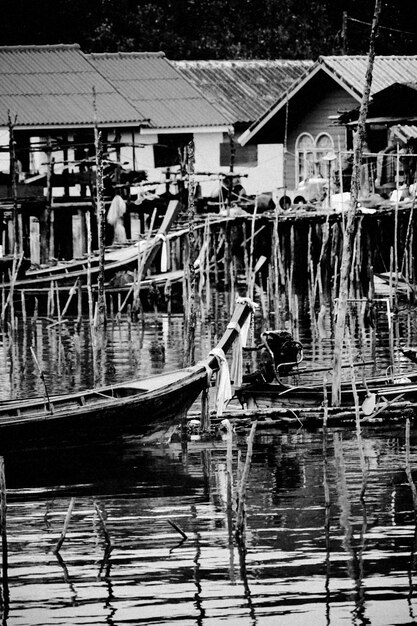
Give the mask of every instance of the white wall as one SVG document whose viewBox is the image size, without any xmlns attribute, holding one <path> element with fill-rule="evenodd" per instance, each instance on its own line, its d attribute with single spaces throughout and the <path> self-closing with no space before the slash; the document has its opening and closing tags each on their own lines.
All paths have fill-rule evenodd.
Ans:
<svg viewBox="0 0 417 626">
<path fill-rule="evenodd" d="M 196 173 L 201 172 L 210 172 L 216 174 L 222 171 L 227 171 L 227 168 L 220 168 L 220 144 L 223 140 L 223 132 L 209 133 L 200 132 L 202 133 L 194 133 L 195 157 L 195 169 Z"/>
<path fill-rule="evenodd" d="M 255 167 L 247 167 L 235 166 L 235 173 L 248 176 L 241 179 L 242 184 L 245 190 L 248 195 L 254 195 L 265 192 L 270 192 L 275 188 L 283 186 L 283 144 L 258 144 L 258 165 Z M 195 133 L 195 148 L 196 172 L 228 173 L 229 167 L 220 167 L 220 144 L 224 141 L 223 137 L 223 133 Z M 202 188 L 204 193 L 205 186 L 203 183 Z"/>
<path fill-rule="evenodd" d="M 252 195 L 265 192 L 270 192 L 275 188 L 283 186 L 283 144 L 258 144 L 258 166 L 254 168 L 247 168 L 248 178 L 243 180 L 242 183 L 248 195 Z"/>
<path fill-rule="evenodd" d="M 248 174 L 248 178 L 243 178 L 242 183 L 248 195 L 253 195 L 283 187 L 283 144 L 258 144 L 258 167 L 235 167 L 236 173 Z M 126 146 L 121 148 L 121 163 L 128 163 L 127 167 L 146 170 L 148 174 L 148 180 L 157 184 L 164 181 L 163 168 L 155 168 L 153 147 L 158 141 L 158 134 L 141 134 L 138 129 L 134 134 L 135 147 L 133 156 L 133 146 Z M 195 172 L 211 172 L 215 176 L 218 172 L 228 173 L 229 167 L 220 167 L 220 145 L 224 140 L 224 133 L 219 131 L 211 132 L 203 130 L 194 132 L 195 152 Z M 46 173 L 46 165 L 47 157 L 44 152 L 32 152 L 31 157 L 31 173 Z M 9 173 L 9 156 L 7 152 L 0 152 L 0 171 Z M 8 145 L 8 129 L 2 128 L 0 132 L 0 145 Z M 132 143 L 132 131 L 121 131 L 121 142 Z M 64 155 L 60 152 L 54 152 L 53 156 L 56 161 L 62 161 Z M 37 137 L 31 139 L 32 143 L 46 142 L 46 137 Z M 63 168 L 63 164 L 57 162 L 53 171 L 60 173 Z M 74 158 L 73 150 L 69 150 L 69 161 Z M 72 194 L 78 195 L 80 190 L 74 187 Z M 55 195 L 59 195 L 64 190 L 55 190 Z M 116 160 L 116 154 L 112 153 L 111 158 Z M 70 167 L 70 171 L 78 169 L 75 167 Z M 158 191 L 163 191 L 165 187 L 161 187 Z M 69 141 L 73 140 L 70 135 Z"/>
<path fill-rule="evenodd" d="M 10 159 L 8 150 L 6 152 L 0 151 L 0 170 L 2 173 L 9 174 L 10 172 Z M 0 147 L 4 148 L 9 146 L 9 130 L 6 128 L 0 128 Z"/>
</svg>

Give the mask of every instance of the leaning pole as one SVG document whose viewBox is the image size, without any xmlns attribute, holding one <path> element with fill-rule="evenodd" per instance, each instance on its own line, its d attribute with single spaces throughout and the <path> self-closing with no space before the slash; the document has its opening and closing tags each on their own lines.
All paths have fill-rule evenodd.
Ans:
<svg viewBox="0 0 417 626">
<path fill-rule="evenodd" d="M 342 357 L 350 281 L 350 274 L 352 262 L 352 253 L 355 230 L 355 221 L 358 203 L 360 180 L 360 169 L 364 142 L 366 134 L 366 123 L 372 80 L 375 52 L 375 46 L 382 0 L 375 0 L 375 7 L 371 30 L 368 58 L 364 89 L 361 102 L 357 130 L 354 136 L 353 149 L 353 167 L 351 185 L 351 200 L 347 215 L 344 233 L 337 312 L 334 341 L 333 365 L 332 406 L 340 406 L 341 398 L 341 373 Z"/>
</svg>

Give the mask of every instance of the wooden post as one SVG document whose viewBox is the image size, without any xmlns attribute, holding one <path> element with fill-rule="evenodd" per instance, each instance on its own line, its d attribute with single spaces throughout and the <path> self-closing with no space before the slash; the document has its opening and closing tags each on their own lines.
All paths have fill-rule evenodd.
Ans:
<svg viewBox="0 0 417 626">
<path fill-rule="evenodd" d="M 361 470 L 362 472 L 362 487 L 360 499 L 363 500 L 367 483 L 369 472 L 366 463 L 363 447 L 360 418 L 360 412 L 359 399 L 357 391 L 354 362 L 349 330 L 346 328 L 346 341 L 348 349 L 351 375 L 352 390 L 354 399 L 355 411 L 355 416 L 356 434 L 358 446 Z"/>
<path fill-rule="evenodd" d="M 103 145 L 101 139 L 101 135 L 98 129 L 96 97 L 95 88 L 93 88 L 94 124 L 95 150 L 96 170 L 96 203 L 98 232 L 99 254 L 99 269 L 97 282 L 98 292 L 98 299 L 97 303 L 98 311 L 98 326 L 105 326 L 106 322 L 106 307 L 104 281 L 105 249 L 105 209 L 103 197 L 104 186 L 103 183 Z"/>
<path fill-rule="evenodd" d="M 59 289 L 57 281 L 55 281 L 55 288 L 56 302 L 57 316 L 58 322 L 60 325 L 61 321 L 61 313 L 60 298 Z"/>
<path fill-rule="evenodd" d="M 94 320 L 94 306 L 92 290 L 91 275 L 91 252 L 92 254 L 91 245 L 92 241 L 91 226 L 91 216 L 90 211 L 87 210 L 85 214 L 86 221 L 87 241 L 87 287 L 88 299 L 89 321 L 91 330 L 91 334 L 93 332 Z"/>
<path fill-rule="evenodd" d="M 26 307 L 25 296 L 25 292 L 22 288 L 21 293 L 21 299 L 22 315 L 22 319 L 25 329 L 26 329 L 27 316 Z"/>
<path fill-rule="evenodd" d="M 70 501 L 64 523 L 63 529 L 61 533 L 60 537 L 53 551 L 54 553 L 58 553 L 64 542 L 66 537 L 66 535 L 70 521 L 75 502 L 75 498 L 73 496 Z"/>
<path fill-rule="evenodd" d="M 36 217 L 30 216 L 30 257 L 32 264 L 40 264 L 40 249 L 39 245 L 40 235 L 40 230 L 39 219 Z"/>
<path fill-rule="evenodd" d="M 395 296 L 397 300 L 398 284 L 398 273 L 399 269 L 398 256 L 398 215 L 400 195 L 399 177 L 400 167 L 400 151 L 399 146 L 397 143 L 396 158 L 396 197 L 394 219 L 394 261 L 395 283 Z"/>
<path fill-rule="evenodd" d="M 255 421 L 252 425 L 248 440 L 245 464 L 240 479 L 240 483 L 238 489 L 238 504 L 236 522 L 236 533 L 239 538 L 243 535 L 245 526 L 245 500 L 247 481 L 249 474 L 253 448 L 253 444 L 256 430 L 257 422 Z"/>
<path fill-rule="evenodd" d="M 188 191 L 188 261 L 186 265 L 188 289 L 188 302 L 185 329 L 185 356 L 184 360 L 186 366 L 194 365 L 195 359 L 195 344 L 196 316 L 195 302 L 196 296 L 196 273 L 194 265 L 198 255 L 196 238 L 194 226 L 195 214 L 195 203 L 194 152 L 194 142 L 190 141 L 187 147 Z"/>
<path fill-rule="evenodd" d="M 167 306 L 167 312 L 168 316 L 171 316 L 172 310 L 172 282 L 169 280 L 167 280 L 164 289 L 164 294 Z"/>
<path fill-rule="evenodd" d="M 205 434 L 209 434 L 211 426 L 210 414 L 209 399 L 209 386 L 202 391 L 201 398 L 201 412 L 200 425 L 201 431 Z"/>
<path fill-rule="evenodd" d="M 255 278 L 253 270 L 254 260 L 254 244 L 255 236 L 254 238 L 257 213 L 257 200 L 255 197 L 255 203 L 254 210 L 251 222 L 251 239 L 250 243 L 249 264 L 249 279 L 248 284 L 247 295 L 252 301 L 253 295 Z"/>
<path fill-rule="evenodd" d="M 348 16 L 347 11 L 343 11 L 342 15 L 342 19 L 341 40 L 341 54 L 346 56 L 347 52 L 347 22 Z"/>
<path fill-rule="evenodd" d="M 407 477 L 410 487 L 412 495 L 415 516 L 417 513 L 417 491 L 412 474 L 411 468 L 410 457 L 410 421 L 408 417 L 406 421 L 405 446 L 406 460 L 405 469 Z"/>
<path fill-rule="evenodd" d="M 366 121 L 370 94 L 375 53 L 375 40 L 378 26 L 382 0 L 375 0 L 375 7 L 370 38 L 370 43 L 364 90 L 361 102 L 357 130 L 354 139 L 354 158 L 351 187 L 351 204 L 347 215 L 346 226 L 343 241 L 343 248 L 340 275 L 340 282 L 336 324 L 335 330 L 333 364 L 334 374 L 332 386 L 332 404 L 340 407 L 341 393 L 341 373 L 342 355 L 349 290 L 349 279 L 352 260 L 352 250 L 359 193 L 361 160 L 366 130 Z"/>
<path fill-rule="evenodd" d="M 76 215 L 72 215 L 72 238 L 73 258 L 81 258 L 84 252 L 83 222 L 84 220 L 83 212 L 79 210 Z"/>
<path fill-rule="evenodd" d="M 38 299 L 39 298 L 35 297 L 34 302 L 34 309 L 32 318 L 32 322 L 35 323 L 36 323 L 38 316 Z"/>
<path fill-rule="evenodd" d="M 4 459 L 1 455 L 0 460 L 0 526 L 2 546 L 2 574 L 3 606 L 7 609 L 9 602 L 8 573 L 8 555 L 7 532 L 7 497 L 6 484 Z"/>
<path fill-rule="evenodd" d="M 50 259 L 51 224 L 52 198 L 52 185 L 53 165 L 51 141 L 50 135 L 47 140 L 46 156 L 47 154 L 47 189 L 45 201 L 45 206 L 42 215 L 40 231 L 40 238 L 41 242 L 40 257 L 41 263 L 48 263 Z"/>
<path fill-rule="evenodd" d="M 13 219 L 14 249 L 16 256 L 19 256 L 21 245 L 20 235 L 18 221 L 18 210 L 17 187 L 17 179 L 16 181 L 17 170 L 16 166 L 17 164 L 15 148 L 16 146 L 14 136 L 14 127 L 17 120 L 17 115 L 12 122 L 10 111 L 8 111 L 9 144 L 10 158 L 10 172 L 12 192 L 13 202 Z"/>
<path fill-rule="evenodd" d="M 226 289 L 229 289 L 231 279 L 230 274 L 231 255 L 230 236 L 230 226 L 227 220 L 224 225 L 224 255 L 223 259 L 224 279 L 224 284 Z"/>
</svg>

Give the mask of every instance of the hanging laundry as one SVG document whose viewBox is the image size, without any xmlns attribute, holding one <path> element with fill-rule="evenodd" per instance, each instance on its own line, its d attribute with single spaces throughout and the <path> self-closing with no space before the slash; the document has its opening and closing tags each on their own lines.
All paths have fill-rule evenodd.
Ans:
<svg viewBox="0 0 417 626">
<path fill-rule="evenodd" d="M 126 203 L 120 195 L 115 195 L 111 203 L 108 213 L 107 218 L 107 222 L 114 227 L 114 243 L 122 243 L 126 241 L 126 233 L 123 221 L 123 217 L 126 211 Z"/>
</svg>

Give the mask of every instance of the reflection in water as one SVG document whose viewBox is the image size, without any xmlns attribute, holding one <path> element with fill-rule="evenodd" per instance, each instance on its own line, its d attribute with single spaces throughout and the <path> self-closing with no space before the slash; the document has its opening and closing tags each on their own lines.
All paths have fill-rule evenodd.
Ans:
<svg viewBox="0 0 417 626">
<path fill-rule="evenodd" d="M 324 504 L 324 515 L 325 547 L 326 551 L 325 558 L 325 586 L 326 608 L 326 625 L 331 624 L 330 615 L 330 600 L 331 596 L 330 587 L 331 565 L 331 546 L 330 542 L 331 520 L 331 508 L 330 489 L 328 473 L 329 472 L 328 449 L 328 433 L 326 423 L 324 419 L 322 452 L 323 458 L 323 482 Z"/>
<path fill-rule="evenodd" d="M 93 350 L 88 321 L 78 324 L 76 318 L 69 318 L 60 323 L 54 322 L 47 318 L 29 318 L 24 325 L 20 319 L 12 336 L 0 331 L 0 359 L 5 363 L 0 372 L 0 400 L 9 398 L 42 395 L 44 391 L 35 359 L 44 373 L 49 394 L 70 392 L 91 387 L 96 383 L 110 384 L 177 369 L 183 365 L 184 331 L 183 316 L 162 314 L 157 317 L 149 314 L 137 322 L 132 322 L 128 316 L 122 316 L 117 321 L 110 320 L 104 335 L 97 338 L 99 349 Z M 375 325 L 365 328 L 361 311 L 363 303 L 351 304 L 351 324 L 352 348 L 355 358 L 373 363 L 366 368 L 367 374 L 383 373 L 395 355 L 395 370 L 398 374 L 409 365 L 401 351 L 401 346 L 417 344 L 417 331 L 413 309 L 398 309 L 394 327 L 389 326 L 383 300 L 376 307 Z M 319 328 L 315 323 L 315 314 L 310 302 L 299 294 L 296 301 L 298 309 L 294 319 L 282 321 L 282 328 L 288 329 L 304 346 L 304 360 L 324 366 L 331 364 L 333 347 L 331 330 L 332 320 L 332 308 L 325 306 Z M 229 322 L 230 294 L 217 293 L 216 310 L 210 318 L 199 321 L 196 331 L 196 360 L 206 357 Z M 249 340 L 253 343 L 258 342 L 262 330 L 274 328 L 274 323 L 257 316 L 254 323 L 255 337 Z M 251 351 L 247 357 L 249 367 L 256 367 L 256 353 Z M 284 300 L 281 306 L 282 312 L 289 310 Z M 327 331 L 323 334 L 320 328 L 324 325 Z M 323 380 L 320 373 L 318 381 Z"/>
<path fill-rule="evenodd" d="M 408 571 L 409 589 L 409 594 L 408 596 L 410 613 L 410 617 L 414 620 L 414 614 L 412 604 L 412 598 L 414 589 L 413 576 L 413 572 L 415 571 L 416 563 L 417 539 L 417 491 L 412 474 L 410 458 L 410 422 L 407 418 L 406 423 L 405 452 L 405 470 L 410 487 L 413 501 L 414 519 L 414 523 L 415 527 Z"/>
<path fill-rule="evenodd" d="M 134 436 L 95 448 L 65 448 L 58 451 L 29 449 L 21 455 L 5 455 L 8 491 L 9 607 L 2 603 L 1 620 L 7 626 L 46 626 L 156 624 L 211 626 L 226 623 L 247 626 L 283 623 L 287 625 L 408 624 L 416 612 L 415 586 L 416 512 L 412 479 L 417 462 L 417 437 L 411 431 L 408 443 L 403 426 L 389 430 L 362 430 L 362 444 L 368 467 L 366 493 L 356 433 L 348 430 L 309 433 L 305 429 L 257 433 L 246 492 L 246 532 L 239 543 L 236 538 L 236 482 L 247 448 L 242 440 L 228 449 L 226 441 L 207 447 L 197 442 L 182 447 L 144 449 Z M 22 340 L 9 344 L 5 336 L 0 351 L 5 366 L 0 374 L 0 397 L 43 394 L 30 351 L 31 346 L 46 376 L 50 393 L 74 390 L 91 385 L 90 337 L 85 327 L 48 328 L 49 320 L 30 322 Z M 153 315 L 144 325 L 122 322 L 110 325 L 100 363 L 101 373 L 109 383 L 177 368 L 182 362 L 182 318 L 162 316 L 158 322 Z M 359 325 L 351 331 L 363 359 L 377 361 L 378 372 L 387 361 L 387 323 L 379 317 L 374 331 Z M 331 358 L 331 332 L 315 332 L 307 309 L 297 318 L 297 336 L 305 345 L 306 359 L 328 364 Z M 410 316 L 396 324 L 395 350 L 400 359 L 401 336 L 410 344 L 417 331 Z M 208 325 L 200 331 L 197 358 L 209 352 L 220 327 Z M 60 555 L 53 555 L 71 498 L 76 496 L 76 503 Z M 328 330 L 330 312 L 324 311 L 319 325 Z M 169 520 L 185 531 L 187 539 L 182 539 Z M 404 445 L 407 452 L 408 473 L 404 474 Z"/>
<path fill-rule="evenodd" d="M 306 624 L 322 625 L 407 624 L 415 611 L 414 587 L 415 513 L 411 490 L 404 472 L 405 429 L 364 431 L 363 444 L 370 461 L 365 510 L 360 500 L 362 474 L 355 432 L 315 433 L 296 431 L 257 433 L 247 488 L 246 532 L 239 543 L 233 533 L 236 515 L 232 489 L 228 485 L 227 443 L 204 449 L 203 443 L 189 443 L 185 467 L 181 448 L 145 449 L 131 438 L 115 453 L 104 447 L 91 462 L 73 472 L 57 471 L 61 482 L 56 485 L 40 466 L 48 459 L 30 457 L 9 465 L 8 521 L 10 610 L 2 615 L 4 625 L 48 626 L 90 624 L 200 624 Z M 77 496 L 64 544 L 59 555 L 53 554 L 73 494 Z M 409 464 L 413 469 L 417 462 L 417 437 L 410 433 Z M 171 518 L 188 537 L 179 543 L 179 534 L 168 524 Z M 235 443 L 232 453 L 233 474 L 236 478 L 238 451 Z M 31 467 L 31 486 L 23 484 L 22 473 Z M 82 457 L 73 451 L 76 464 L 82 463 Z M 245 456 L 244 440 L 236 443 Z M 293 477 L 282 469 L 292 467 Z"/>
<path fill-rule="evenodd" d="M 354 623 L 367 624 L 371 622 L 365 617 L 365 597 L 363 585 L 363 554 L 365 546 L 365 538 L 367 521 L 366 514 L 366 508 L 363 496 L 364 487 L 361 488 L 360 500 L 362 505 L 363 515 L 359 544 L 358 548 L 355 545 L 354 530 L 351 521 L 351 508 L 346 479 L 345 466 L 342 443 L 339 434 L 335 432 L 334 439 L 334 452 L 337 476 L 336 487 L 337 487 L 340 512 L 340 524 L 344 534 L 342 545 L 349 558 L 347 565 L 349 575 L 354 583 L 355 592 L 353 596 L 355 604 L 355 607 L 352 612 Z M 363 454 L 362 450 L 359 450 L 359 457 Z M 366 479 L 366 475 L 362 474 L 364 482 Z M 360 440 L 358 445 L 362 446 Z"/>
</svg>

